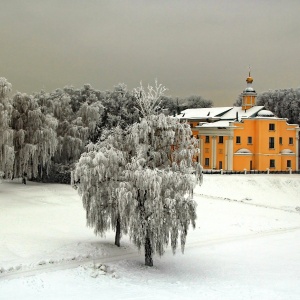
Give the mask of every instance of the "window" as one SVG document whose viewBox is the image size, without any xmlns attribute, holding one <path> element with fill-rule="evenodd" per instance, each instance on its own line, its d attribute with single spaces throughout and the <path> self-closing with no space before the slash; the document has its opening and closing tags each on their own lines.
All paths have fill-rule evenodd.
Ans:
<svg viewBox="0 0 300 300">
<path fill-rule="evenodd" d="M 282 145 L 284 143 L 282 141 L 282 137 L 279 137 L 279 144 Z"/>
<path fill-rule="evenodd" d="M 248 137 L 248 144 L 252 144 L 252 137 Z"/>
<path fill-rule="evenodd" d="M 289 137 L 289 145 L 293 145 L 293 138 L 291 137 Z"/>
<path fill-rule="evenodd" d="M 240 136 L 236 136 L 236 144 L 240 144 L 241 142 L 241 137 Z"/>
<path fill-rule="evenodd" d="M 287 167 L 290 168 L 291 168 L 291 160 L 287 160 Z"/>
<path fill-rule="evenodd" d="M 269 137 L 269 149 L 274 149 L 275 148 L 274 141 L 274 137 Z"/>
<path fill-rule="evenodd" d="M 210 141 L 209 136 L 206 136 L 205 139 L 205 143 L 209 143 Z"/>
<path fill-rule="evenodd" d="M 219 143 L 222 143 L 223 145 L 223 136 L 219 136 Z"/>
<path fill-rule="evenodd" d="M 209 158 L 205 158 L 205 166 L 209 166 Z"/>
<path fill-rule="evenodd" d="M 274 159 L 270 159 L 270 168 L 275 168 L 275 160 Z"/>
<path fill-rule="evenodd" d="M 270 123 L 269 125 L 269 129 L 270 131 L 274 131 L 275 129 L 275 124 Z"/>
</svg>

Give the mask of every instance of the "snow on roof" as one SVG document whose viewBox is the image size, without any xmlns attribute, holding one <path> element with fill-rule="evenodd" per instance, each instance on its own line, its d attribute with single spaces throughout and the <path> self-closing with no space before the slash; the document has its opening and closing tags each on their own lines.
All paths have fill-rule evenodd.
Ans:
<svg viewBox="0 0 300 300">
<path fill-rule="evenodd" d="M 210 108 L 201 108 L 187 109 L 181 112 L 177 117 L 181 119 L 200 119 L 213 118 L 228 111 L 229 110 L 233 108 L 231 107 L 214 107 Z"/>
<path fill-rule="evenodd" d="M 244 89 L 244 92 L 250 92 L 255 93 L 255 89 L 254 91 L 253 87 L 246 87 L 248 88 Z"/>
<path fill-rule="evenodd" d="M 180 119 L 189 119 L 189 120 L 193 119 L 197 120 L 198 119 L 212 119 L 231 120 L 235 120 L 238 115 L 238 120 L 241 120 L 241 118 L 246 118 L 255 117 L 258 113 L 259 111 L 263 110 L 264 106 L 255 106 L 246 110 L 246 111 L 241 108 L 243 107 L 223 107 L 203 108 L 187 109 L 181 112 L 181 114 L 177 116 Z"/>
<path fill-rule="evenodd" d="M 274 113 L 270 112 L 272 111 L 266 110 L 262 110 L 260 111 L 259 111 L 257 115 L 261 117 L 274 117 Z"/>
<path fill-rule="evenodd" d="M 241 120 L 241 118 L 249 118 L 257 115 L 258 112 L 264 108 L 264 106 L 254 106 L 246 110 L 241 109 L 243 108 L 241 107 L 231 107 L 233 108 L 222 116 L 222 119 L 226 119 L 230 120 L 230 119 L 234 120 L 238 115 L 238 120 Z"/>
<path fill-rule="evenodd" d="M 223 127 L 221 128 L 228 127 L 233 127 L 233 125 L 229 123 L 232 123 L 232 121 L 228 121 L 224 120 L 226 121 L 218 121 L 210 123 L 206 122 L 201 125 L 199 124 L 200 125 L 195 127 L 199 128 L 198 127 L 204 128 L 202 127 L 211 127 L 209 128 L 213 127 L 215 128 L 216 127 Z"/>
</svg>

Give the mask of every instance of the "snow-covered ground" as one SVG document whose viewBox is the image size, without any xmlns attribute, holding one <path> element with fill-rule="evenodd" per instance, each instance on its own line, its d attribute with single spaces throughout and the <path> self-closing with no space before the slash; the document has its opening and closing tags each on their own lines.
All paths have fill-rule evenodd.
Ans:
<svg viewBox="0 0 300 300">
<path fill-rule="evenodd" d="M 143 253 L 139 253 L 125 236 L 122 240 L 122 248 L 113 246 L 114 234 L 109 232 L 105 238 L 94 236 L 93 230 L 85 226 L 85 214 L 76 191 L 67 185 L 30 183 L 23 185 L 19 181 L 3 182 L 0 187 L 0 299 L 84 299 L 91 297 L 98 299 L 268 299 L 300 299 L 300 175 L 263 175 L 204 175 L 204 184 L 196 188 L 194 197 L 198 204 L 198 217 L 196 229 L 189 232 L 184 256 L 179 249 L 175 256 L 168 250 L 162 258 L 154 256 L 154 268 L 145 267 Z"/>
</svg>

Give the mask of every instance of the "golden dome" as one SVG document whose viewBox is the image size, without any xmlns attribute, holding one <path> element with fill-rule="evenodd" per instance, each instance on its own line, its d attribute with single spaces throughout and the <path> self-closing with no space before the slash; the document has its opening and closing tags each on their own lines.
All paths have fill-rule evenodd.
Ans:
<svg viewBox="0 0 300 300">
<path fill-rule="evenodd" d="M 253 79 L 250 75 L 248 78 L 247 76 L 246 82 L 248 83 L 252 83 L 253 81 Z"/>
<path fill-rule="evenodd" d="M 250 85 L 253 81 L 253 77 L 252 79 L 250 72 L 251 74 L 250 66 L 249 69 L 249 75 L 246 80 L 246 81 L 249 85 L 250 82 Z"/>
</svg>

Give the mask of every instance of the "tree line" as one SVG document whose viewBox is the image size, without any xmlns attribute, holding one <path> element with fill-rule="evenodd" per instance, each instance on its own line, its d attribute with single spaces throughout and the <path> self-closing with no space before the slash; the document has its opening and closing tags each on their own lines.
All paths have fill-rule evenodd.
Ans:
<svg viewBox="0 0 300 300">
<path fill-rule="evenodd" d="M 15 178 L 20 177 L 51 182 L 70 183 L 70 171 L 85 150 L 86 145 L 90 142 L 96 142 L 106 132 L 117 126 L 123 129 L 140 120 L 141 114 L 136 105 L 136 98 L 133 91 L 128 91 L 126 84 L 117 84 L 112 91 L 99 91 L 86 84 L 81 88 L 77 89 L 71 86 L 49 92 L 42 91 L 28 95 L 24 93 L 17 93 L 11 97 L 12 85 L 4 78 L 0 78 L 0 172 L 7 178 Z M 161 95 L 160 103 L 155 109 L 156 114 L 174 115 L 186 108 L 212 106 L 212 102 L 204 99 L 200 96 L 193 96 L 182 99 Z"/>
</svg>

